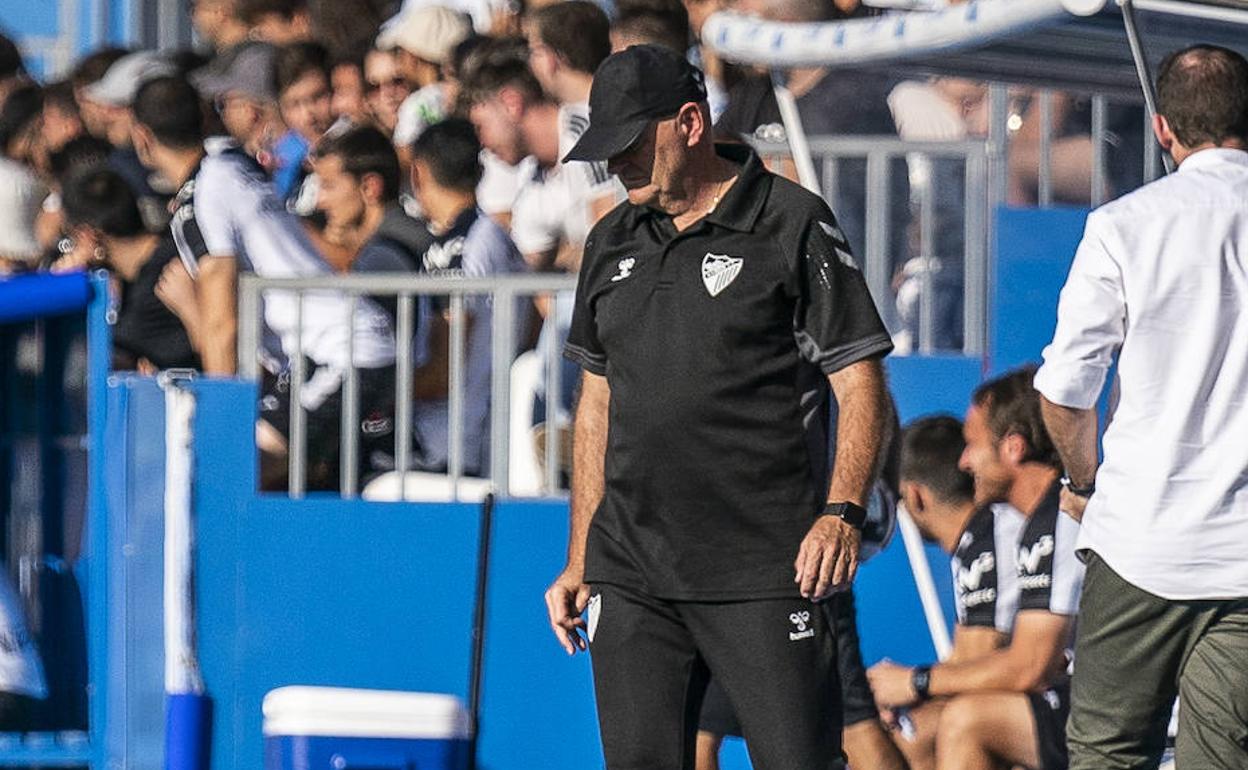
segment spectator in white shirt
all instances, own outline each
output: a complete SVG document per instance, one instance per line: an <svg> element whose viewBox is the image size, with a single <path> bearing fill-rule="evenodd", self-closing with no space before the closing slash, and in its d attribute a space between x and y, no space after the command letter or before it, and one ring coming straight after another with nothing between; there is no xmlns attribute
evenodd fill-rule
<svg viewBox="0 0 1248 770"><path fill-rule="evenodd" d="M1154 133L1180 170L1092 212L1060 299L1056 332L1035 381L1045 400L1045 417L1069 474L1064 508L1084 514L1080 547L1089 564L1078 633L1069 738L1072 769L1157 768L1175 695L1182 699L1176 748L1179 768L1244 768L1248 762L1248 460L1248 151L1248 61L1232 50L1199 45L1170 55L1160 67ZM1119 398L1104 438L1104 460L1098 467L1096 403L1116 357Z"/></svg>
<svg viewBox="0 0 1248 770"><path fill-rule="evenodd" d="M472 31L471 21L461 13L441 5L429 5L412 9L378 37L378 47L395 49L400 71L414 91L399 107L394 135L395 143L402 153L425 128L449 114L455 94L446 84L446 72L456 47L469 37Z"/></svg>
<svg viewBox="0 0 1248 770"><path fill-rule="evenodd" d="M589 125L588 99L594 73L603 60L611 53L610 24L605 13L596 5L586 0L567 0L533 12L528 26L529 65L544 91L558 102L559 157L561 161ZM578 223L571 234L574 245L582 244L589 227L625 198L623 188L602 163L574 162L560 164L560 173L567 188L572 206L586 220L583 225Z"/></svg>
<svg viewBox="0 0 1248 770"><path fill-rule="evenodd" d="M198 318L200 354L207 374L230 375L236 373L237 275L248 270L266 278L329 276L332 270L313 246L300 220L282 205L260 167L230 140L218 137L203 141L200 101L188 82L178 78L159 78L144 85L135 101L135 144L142 157L180 188L174 199L171 230L182 260L166 270L162 283L194 278L193 307L174 310ZM289 367L306 372L299 406L307 411L309 484L331 489L337 486L341 388L348 369L355 367L360 378L361 460L369 464L361 473L386 469L381 447L393 430L395 340L392 327L379 305L361 297L353 314L346 296L335 291L269 292L263 297L264 343L257 353L271 376L261 402L261 448L273 459L284 457L290 407Z"/></svg>

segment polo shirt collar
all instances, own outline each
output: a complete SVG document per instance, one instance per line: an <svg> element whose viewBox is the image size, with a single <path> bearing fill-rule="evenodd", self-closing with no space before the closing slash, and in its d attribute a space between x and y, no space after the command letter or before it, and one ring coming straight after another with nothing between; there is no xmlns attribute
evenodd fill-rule
<svg viewBox="0 0 1248 770"><path fill-rule="evenodd" d="M1213 147L1198 151L1189 156L1179 167L1179 171L1192 171L1213 166L1222 163L1230 163L1244 166L1248 166L1248 151L1232 148Z"/></svg>
<svg viewBox="0 0 1248 770"><path fill-rule="evenodd" d="M767 200L767 191L764 187L768 179L768 174L758 154L747 145L725 143L716 145L716 152L722 157L742 165L738 178L712 212L705 217L704 221L729 229L742 232L751 232Z"/></svg>

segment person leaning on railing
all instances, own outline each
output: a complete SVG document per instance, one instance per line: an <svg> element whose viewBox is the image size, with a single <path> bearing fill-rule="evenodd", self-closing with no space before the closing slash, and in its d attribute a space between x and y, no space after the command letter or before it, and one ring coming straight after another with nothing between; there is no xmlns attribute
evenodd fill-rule
<svg viewBox="0 0 1248 770"><path fill-rule="evenodd" d="M263 278L331 276L332 270L312 245L302 223L281 204L261 167L235 143L219 136L205 141L200 97L185 79L169 76L147 82L135 97L135 145L147 164L178 186L170 228L182 259L166 269L166 280L194 284L189 303L178 312L198 318L199 350L206 374L236 374L237 274L248 269ZM292 364L298 355L305 359L302 405L307 411L307 456L315 473L309 473L309 488L337 488L341 389L348 367L357 368L360 386L361 474L387 469L385 462L393 448L394 372L395 356L394 332L384 311L369 299L360 299L352 317L347 297L338 292L322 291L300 293L272 291L264 297L264 322L276 339L250 355L261 355L269 375L262 384L261 423L257 440L264 452L266 485L273 486L281 479L289 434Z"/></svg>

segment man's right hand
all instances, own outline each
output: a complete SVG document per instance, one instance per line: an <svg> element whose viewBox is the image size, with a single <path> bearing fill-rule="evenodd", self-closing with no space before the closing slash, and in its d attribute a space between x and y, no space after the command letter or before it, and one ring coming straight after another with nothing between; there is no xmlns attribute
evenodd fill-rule
<svg viewBox="0 0 1248 770"><path fill-rule="evenodd" d="M589 645L582 633L586 627L586 622L581 616L587 606L589 598L589 586L583 582L583 569L568 565L546 591L545 597L551 628L560 644L569 655L574 655L578 649L587 650Z"/></svg>

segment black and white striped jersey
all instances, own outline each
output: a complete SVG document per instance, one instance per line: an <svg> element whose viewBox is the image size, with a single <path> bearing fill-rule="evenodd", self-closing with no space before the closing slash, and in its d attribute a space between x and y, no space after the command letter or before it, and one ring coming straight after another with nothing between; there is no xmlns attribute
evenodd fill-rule
<svg viewBox="0 0 1248 770"><path fill-rule="evenodd" d="M174 198L170 229L181 259L192 277L198 277L200 261L208 257L231 257L238 261L239 271L252 271L264 278L318 277L334 273L312 243L301 221L286 209L261 167L232 141L216 136L205 141L205 153L199 165ZM288 291L267 291L263 297L265 358L278 360L293 357L296 350L320 364L345 370L352 335L354 365L367 368L389 366L395 361L394 333L387 316L377 304L364 297L358 302L353 316L346 295L333 291L307 291L298 296Z"/></svg>
<svg viewBox="0 0 1248 770"><path fill-rule="evenodd" d="M959 625L994 628L1004 634L1010 634L1019 606L1020 591L1016 561L1019 538L1026 520L1019 511L1004 502L980 507L968 523L951 560L955 593L955 603Z"/></svg>
<svg viewBox="0 0 1248 770"><path fill-rule="evenodd" d="M1085 566L1076 554L1076 543L1079 533L1079 523L1059 510L1061 485L1055 482L1028 520L1019 540L1017 555L1018 582L1020 590L1019 611L1041 610L1060 615L1073 615L1077 613Z"/></svg>

